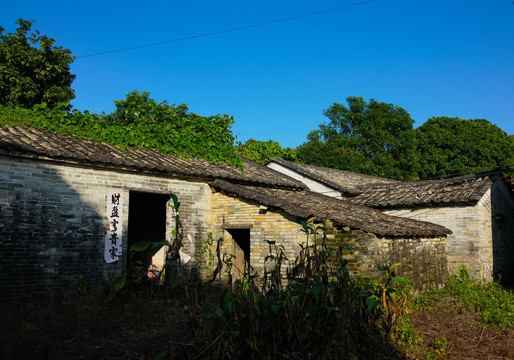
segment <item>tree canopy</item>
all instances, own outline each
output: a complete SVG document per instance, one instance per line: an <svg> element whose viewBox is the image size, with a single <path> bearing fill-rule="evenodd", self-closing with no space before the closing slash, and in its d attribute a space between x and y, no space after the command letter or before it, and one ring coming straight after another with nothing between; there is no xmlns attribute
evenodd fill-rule
<svg viewBox="0 0 514 360"><path fill-rule="evenodd" d="M279 142L273 140L263 141L255 140L251 138L244 143L239 142L236 147L237 153L251 160L264 164L273 157L277 157L291 161L296 161L296 149L286 148L282 147Z"/></svg>
<svg viewBox="0 0 514 360"><path fill-rule="evenodd" d="M348 107L336 103L323 112L330 121L326 124L321 124L317 130L311 131L307 137L308 141L298 147L298 160L304 163L401 180L413 180L483 172L499 168L511 168L514 164L514 138L510 137L498 127L484 119L468 120L445 117L433 117L417 128L413 129L413 122L408 113L401 107L372 100L367 103L360 97L347 97Z"/></svg>
<svg viewBox="0 0 514 360"><path fill-rule="evenodd" d="M407 111L398 106L372 100L365 102L362 97L347 96L348 107L342 104L335 103L323 113L329 120L328 124L321 124L318 129L309 133L307 142L298 147L298 158L300 162L351 171L378 176L404 180L413 178L413 166L415 158L413 139L413 121Z"/></svg>
<svg viewBox="0 0 514 360"><path fill-rule="evenodd" d="M20 18L17 22L18 26L16 32L3 34L5 29L0 26L0 104L28 108L44 102L50 107L54 107L60 102L68 102L75 97L74 92L70 87L76 76L70 73L70 65L74 59L70 50L55 46L55 40L45 35L41 35L37 30L31 32L33 21L24 20Z"/></svg>
<svg viewBox="0 0 514 360"><path fill-rule="evenodd" d="M497 126L484 119L466 120L458 118L440 117L433 117L415 130L416 134L417 151L420 155L419 160L420 164L419 169L421 178L444 177L456 174L466 174L483 172L496 168L514 166L514 139L508 135Z"/></svg>

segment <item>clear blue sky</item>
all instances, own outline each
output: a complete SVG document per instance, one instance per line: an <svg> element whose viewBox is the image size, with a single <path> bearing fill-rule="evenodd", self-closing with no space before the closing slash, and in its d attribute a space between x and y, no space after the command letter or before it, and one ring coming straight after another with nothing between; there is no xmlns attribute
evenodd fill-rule
<svg viewBox="0 0 514 360"><path fill-rule="evenodd" d="M71 71L77 76L73 86L77 94L73 104L77 109L98 112L114 110L113 100L120 99L133 89L150 92L156 100L188 104L191 111L204 115L223 113L233 115L236 123L233 129L239 141L273 139L285 146L295 146L305 142L307 133L326 120L321 112L335 102L344 103L348 94L399 105L408 111L418 126L432 116L454 116L464 118L485 118L510 134L514 134L514 3L510 0L434 0L430 1L394 0L378 0L370 3L288 21L223 34L99 56L76 58ZM57 44L70 49L77 56L197 35L314 12L355 3L360 1L332 0L306 1L302 0L136 1L40 1L5 1L0 10L0 26L14 32L17 17L36 20L34 28L57 40Z"/></svg>

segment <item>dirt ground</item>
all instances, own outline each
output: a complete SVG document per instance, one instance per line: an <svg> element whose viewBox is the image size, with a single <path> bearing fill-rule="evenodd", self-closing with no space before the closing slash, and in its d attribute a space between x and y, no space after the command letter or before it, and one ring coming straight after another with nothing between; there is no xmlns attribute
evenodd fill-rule
<svg viewBox="0 0 514 360"><path fill-rule="evenodd" d="M144 360L149 359L201 359L205 357L198 352L186 312L179 302L141 301L133 304L113 303L100 310L87 299L80 299L52 301L43 304L27 303L3 304L0 311L0 359L93 359L97 360L108 359ZM479 314L471 311L462 312L448 299L433 306L431 311L416 311L411 316L413 327L423 334L422 349L412 358L422 358L423 349L428 349L434 339L444 337L448 340L447 355L438 358L451 359L514 359L514 329L501 330L479 326ZM199 338L207 338L215 333L214 325L205 311L197 309L204 322L197 328Z"/></svg>
<svg viewBox="0 0 514 360"><path fill-rule="evenodd" d="M415 311L411 316L411 325L422 334L423 347L426 351L435 339L445 337L448 342L446 355L440 358L449 359L484 360L503 359L514 360L514 328L502 329L480 326L480 315L474 310L462 311L460 307L455 305L451 298L446 298L434 305L430 311Z"/></svg>
<svg viewBox="0 0 514 360"><path fill-rule="evenodd" d="M129 305L111 304L100 310L86 299L42 304L29 303L24 305L16 304L3 307L0 323L0 359L113 359L140 360L153 359L162 352L174 354L182 349L192 336L187 315L182 308L172 304L157 302L143 302Z"/></svg>

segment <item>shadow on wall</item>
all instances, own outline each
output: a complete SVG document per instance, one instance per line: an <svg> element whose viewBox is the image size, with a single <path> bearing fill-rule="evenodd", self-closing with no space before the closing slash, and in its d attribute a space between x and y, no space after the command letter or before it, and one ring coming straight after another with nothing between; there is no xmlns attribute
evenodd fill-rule
<svg viewBox="0 0 514 360"><path fill-rule="evenodd" d="M0 175L0 299L34 297L40 294L55 291L76 289L79 280L83 279L92 281L102 276L103 267L105 263L103 258L106 221L104 217L83 201L77 192L68 185L52 167L29 161L0 159L0 168L5 169Z"/></svg>
<svg viewBox="0 0 514 360"><path fill-rule="evenodd" d="M495 279L499 279L501 284L506 287L514 288L514 200L511 198L508 190L504 189L500 186L494 186L491 196L491 205L493 249L493 270Z"/></svg>

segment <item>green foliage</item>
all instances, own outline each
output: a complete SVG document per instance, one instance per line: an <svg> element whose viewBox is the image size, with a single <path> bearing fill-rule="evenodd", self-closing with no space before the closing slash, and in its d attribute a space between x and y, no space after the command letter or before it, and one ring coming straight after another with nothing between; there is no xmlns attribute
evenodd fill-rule
<svg viewBox="0 0 514 360"><path fill-rule="evenodd" d="M51 108L62 102L68 102L75 97L74 91L70 88L75 76L70 73L70 66L74 59L70 50L55 46L55 40L45 35L41 35L37 30L30 32L33 22L21 19L17 21L18 27L15 33L3 34L4 28L0 27L0 104L28 108L44 102Z"/></svg>
<svg viewBox="0 0 514 360"><path fill-rule="evenodd" d="M482 280L470 280L466 266L461 265L458 276L450 276L445 287L441 289L433 289L421 294L416 298L415 305L419 308L426 308L430 307L432 303L446 297L451 297L465 310L473 308L480 313L484 324L501 328L511 327L514 326L514 293L504 289L496 282L486 282Z"/></svg>
<svg viewBox="0 0 514 360"><path fill-rule="evenodd" d="M147 92L131 91L124 100L115 101L116 109L112 114L100 115L77 111L67 112L67 104L58 104L51 110L46 104L36 105L31 109L19 109L8 106L0 106L0 126L24 126L35 127L48 131L54 131L64 135L73 134L79 137L87 137L93 140L107 143L120 148L154 149L161 152L182 157L197 157L213 163L228 163L241 167L242 161L235 151L233 145L234 137L231 131L233 119L226 115L220 115L205 117L189 112L186 105L169 105L165 102L157 104Z"/></svg>
<svg viewBox="0 0 514 360"><path fill-rule="evenodd" d="M363 350L358 348L359 339L378 339L382 342L385 332L376 332L377 325L380 329L389 328L397 317L391 313L405 310L397 299L411 296L398 283L394 271L390 271L384 280L363 281L351 279L342 255L343 245L336 249L331 249L326 246L325 226L304 223L301 230L306 234L306 243L301 245L300 253L284 275L282 269L287 260L282 247L272 240L263 240L269 245L269 253L265 258L265 271L261 288L256 284L257 274L248 274L223 293L218 306L206 306L219 320L220 336L213 345L221 349L216 358L239 358L244 357L254 359L292 358L357 358ZM370 304L376 298L384 299L384 303ZM378 356L380 349L368 349ZM385 318L392 323L386 325Z"/></svg>
<svg viewBox="0 0 514 360"><path fill-rule="evenodd" d="M458 276L459 280L466 283L469 282L470 279L468 270L466 266L462 264L458 267Z"/></svg>
<svg viewBox="0 0 514 360"><path fill-rule="evenodd" d="M393 330L391 334L392 339L399 345L413 349L422 342L422 335L411 326L410 319L408 315L400 315L397 320L397 323Z"/></svg>
<svg viewBox="0 0 514 360"><path fill-rule="evenodd" d="M204 241L202 247L198 253L198 259L196 263L197 272L201 273L203 268L206 266L205 272L206 270L209 274L213 272L214 257L213 248L214 240L212 232L208 232L207 237Z"/></svg>
<svg viewBox="0 0 514 360"><path fill-rule="evenodd" d="M381 318L381 326L388 334L395 324L398 316L402 316L407 314L408 306L409 302L412 297L412 288L407 278L403 277L397 275L394 269L402 265L398 263L391 266L378 266L379 270L384 271L386 275L382 281L368 277L358 276L357 279L361 283L362 291L366 291L368 310L373 311Z"/></svg>
<svg viewBox="0 0 514 360"><path fill-rule="evenodd" d="M463 120L458 118L438 117L432 118L416 129L412 128L413 122L408 113L401 107L376 101L372 99L367 104L361 97L347 96L348 107L335 103L323 113L330 121L326 124L320 124L319 129L309 132L306 143L299 146L297 155L298 161L309 164L401 180L413 180L462 174L478 173L498 168L511 168L514 163L514 138L510 137L495 125L483 119L473 120Z"/></svg>
<svg viewBox="0 0 514 360"><path fill-rule="evenodd" d="M446 355L451 345L445 337L438 337L433 340L429 347L429 350L424 350L424 355L426 360L433 360L437 359L442 358Z"/></svg>
<svg viewBox="0 0 514 360"><path fill-rule="evenodd" d="M291 161L296 161L296 149L284 148L276 141L270 140L266 141L262 141L250 139L244 143L238 142L236 149L237 153L251 160L264 164L272 158L277 157Z"/></svg>
<svg viewBox="0 0 514 360"><path fill-rule="evenodd" d="M444 177L455 174L469 174L482 172L504 166L512 166L514 162L514 138L510 137L498 127L483 119L465 120L457 118L435 117L428 120L415 131L416 135L417 149L420 155L420 178L439 177Z"/></svg>
<svg viewBox="0 0 514 360"><path fill-rule="evenodd" d="M413 140L413 121L407 111L400 107L390 104L379 102L372 99L367 104L361 97L347 96L348 107L335 102L331 107L325 110L324 114L329 120L329 124L320 124L319 129L309 133L307 142L298 147L298 160L304 163L390 178L404 180L414 179L416 172L414 168L416 155Z"/></svg>

